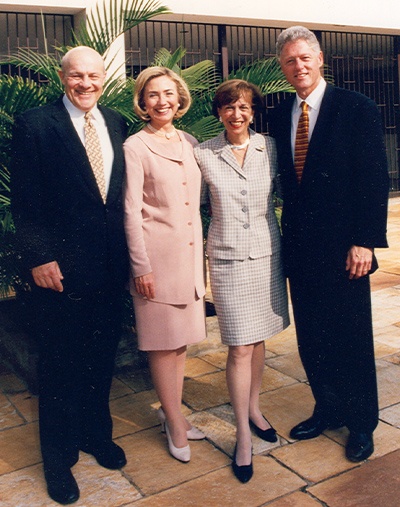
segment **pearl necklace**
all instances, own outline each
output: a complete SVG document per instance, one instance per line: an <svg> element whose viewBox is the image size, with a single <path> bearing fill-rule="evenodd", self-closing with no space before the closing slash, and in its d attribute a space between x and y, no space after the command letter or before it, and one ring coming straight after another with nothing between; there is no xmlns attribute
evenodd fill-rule
<svg viewBox="0 0 400 507"><path fill-rule="evenodd" d="M228 143L229 147L233 150L241 150L245 148L249 145L250 141L250 138L248 138L243 144L239 145L235 145L231 144L228 140Z"/></svg>
<svg viewBox="0 0 400 507"><path fill-rule="evenodd" d="M162 133L161 134L160 130L155 129L150 123L147 123L147 126L151 132L160 137L164 137L168 140L169 140L176 135L176 130L174 126L172 132Z"/></svg>

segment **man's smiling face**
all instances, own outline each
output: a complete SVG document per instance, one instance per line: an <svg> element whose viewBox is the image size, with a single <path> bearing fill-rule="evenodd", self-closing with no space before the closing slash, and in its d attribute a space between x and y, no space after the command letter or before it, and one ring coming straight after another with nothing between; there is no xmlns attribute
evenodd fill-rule
<svg viewBox="0 0 400 507"><path fill-rule="evenodd" d="M95 105L102 94L105 77L104 63L100 55L88 48L86 49L82 48L82 50L71 53L64 67L59 73L61 79L64 86L66 95L73 105L84 112L90 111Z"/></svg>

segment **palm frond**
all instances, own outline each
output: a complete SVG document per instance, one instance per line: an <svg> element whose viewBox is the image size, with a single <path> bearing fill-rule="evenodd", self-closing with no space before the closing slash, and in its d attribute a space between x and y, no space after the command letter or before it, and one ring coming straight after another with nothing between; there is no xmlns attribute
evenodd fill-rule
<svg viewBox="0 0 400 507"><path fill-rule="evenodd" d="M28 109L41 105L46 101L46 96L44 90L36 85L36 83L28 79L24 79L18 76L0 75L0 123L7 122L7 118L12 120L13 116L21 113Z"/></svg>
<svg viewBox="0 0 400 507"><path fill-rule="evenodd" d="M121 35L132 28L141 23L148 20L157 15L170 13L169 8L160 4L160 2L153 0L110 0L101 4L97 3L90 13L85 21L76 32L73 32L73 45L85 45L93 48L104 56L112 43Z"/></svg>
<svg viewBox="0 0 400 507"><path fill-rule="evenodd" d="M140 124L141 120L138 119L133 110L133 85L134 81L130 78L125 80L121 78L122 79L109 81L104 88L100 103L117 111L123 116L132 129L135 126Z"/></svg>
<svg viewBox="0 0 400 507"><path fill-rule="evenodd" d="M30 70L38 74L47 79L54 86L58 86L61 94L62 88L62 84L58 75L59 63L57 59L49 55L37 53L28 49L21 48L0 64L7 63L15 65L22 68Z"/></svg>
<svg viewBox="0 0 400 507"><path fill-rule="evenodd" d="M237 70L230 73L228 79L243 79L256 85L260 88L261 93L264 95L281 92L292 92L295 90L287 81L281 69L278 60L274 57L265 59L257 60L244 65Z"/></svg>
<svg viewBox="0 0 400 507"><path fill-rule="evenodd" d="M157 51L152 62L152 66L160 66L168 68L180 75L181 73L181 69L180 64L186 53L186 49L180 46L172 53L165 48L162 48Z"/></svg>
<svg viewBox="0 0 400 507"><path fill-rule="evenodd" d="M210 139L218 135L223 129L223 125L213 116L208 116L201 119L195 122L190 122L186 115L179 126L179 127L192 135L200 142Z"/></svg>
<svg viewBox="0 0 400 507"><path fill-rule="evenodd" d="M202 94L210 90L214 91L220 82L221 79L214 62L210 60L204 60L184 69L181 72L182 77L186 82L191 92L195 94Z"/></svg>

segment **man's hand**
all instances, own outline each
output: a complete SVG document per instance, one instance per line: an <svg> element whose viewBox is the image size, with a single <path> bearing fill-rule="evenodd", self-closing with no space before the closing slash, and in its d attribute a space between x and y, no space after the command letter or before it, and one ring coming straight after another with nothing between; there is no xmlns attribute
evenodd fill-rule
<svg viewBox="0 0 400 507"><path fill-rule="evenodd" d="M357 279L368 274L371 268L372 264L373 253L373 249L371 248L362 247L353 245L348 252L346 263L346 270L349 271L349 279Z"/></svg>
<svg viewBox="0 0 400 507"><path fill-rule="evenodd" d="M32 275L35 282L37 286L44 288L48 288L58 292L63 292L63 285L60 281L64 278L62 274L58 264L56 261L53 261L42 265L37 266L32 269Z"/></svg>

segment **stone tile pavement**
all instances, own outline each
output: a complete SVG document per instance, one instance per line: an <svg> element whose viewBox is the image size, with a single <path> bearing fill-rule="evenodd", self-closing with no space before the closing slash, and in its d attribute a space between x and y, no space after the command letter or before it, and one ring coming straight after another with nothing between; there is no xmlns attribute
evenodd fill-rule
<svg viewBox="0 0 400 507"><path fill-rule="evenodd" d="M83 454L73 470L81 490L81 499L74 505L89 507L171 507L175 506L212 507L226 506L317 507L396 507L400 505L400 219L400 197L390 200L389 229L390 249L377 251L380 270L372 276L374 322L380 401L380 422L375 434L376 451L370 459L360 464L349 463L343 456L347 430L329 431L314 440L299 442L290 440L288 433L293 425L312 414L312 397L297 352L293 324L282 333L267 342L266 365L261 400L263 411L279 434L281 441L272 445L253 436L255 475L248 484L243 485L233 477L230 466L235 439L232 410L229 404L225 378L226 349L219 344L216 317L208 317L209 338L200 346L191 348L186 370L183 408L189 419L206 433L207 440L191 443L192 459L189 464L183 464L171 458L167 451L165 436L161 433L156 414L158 403L146 369L128 370L114 378L111 403L115 439L126 451L128 463L122 471L109 471L100 467L91 456ZM26 388L22 381L4 366L0 368L0 507L49 507L57 505L46 496L38 440L37 400Z"/></svg>

